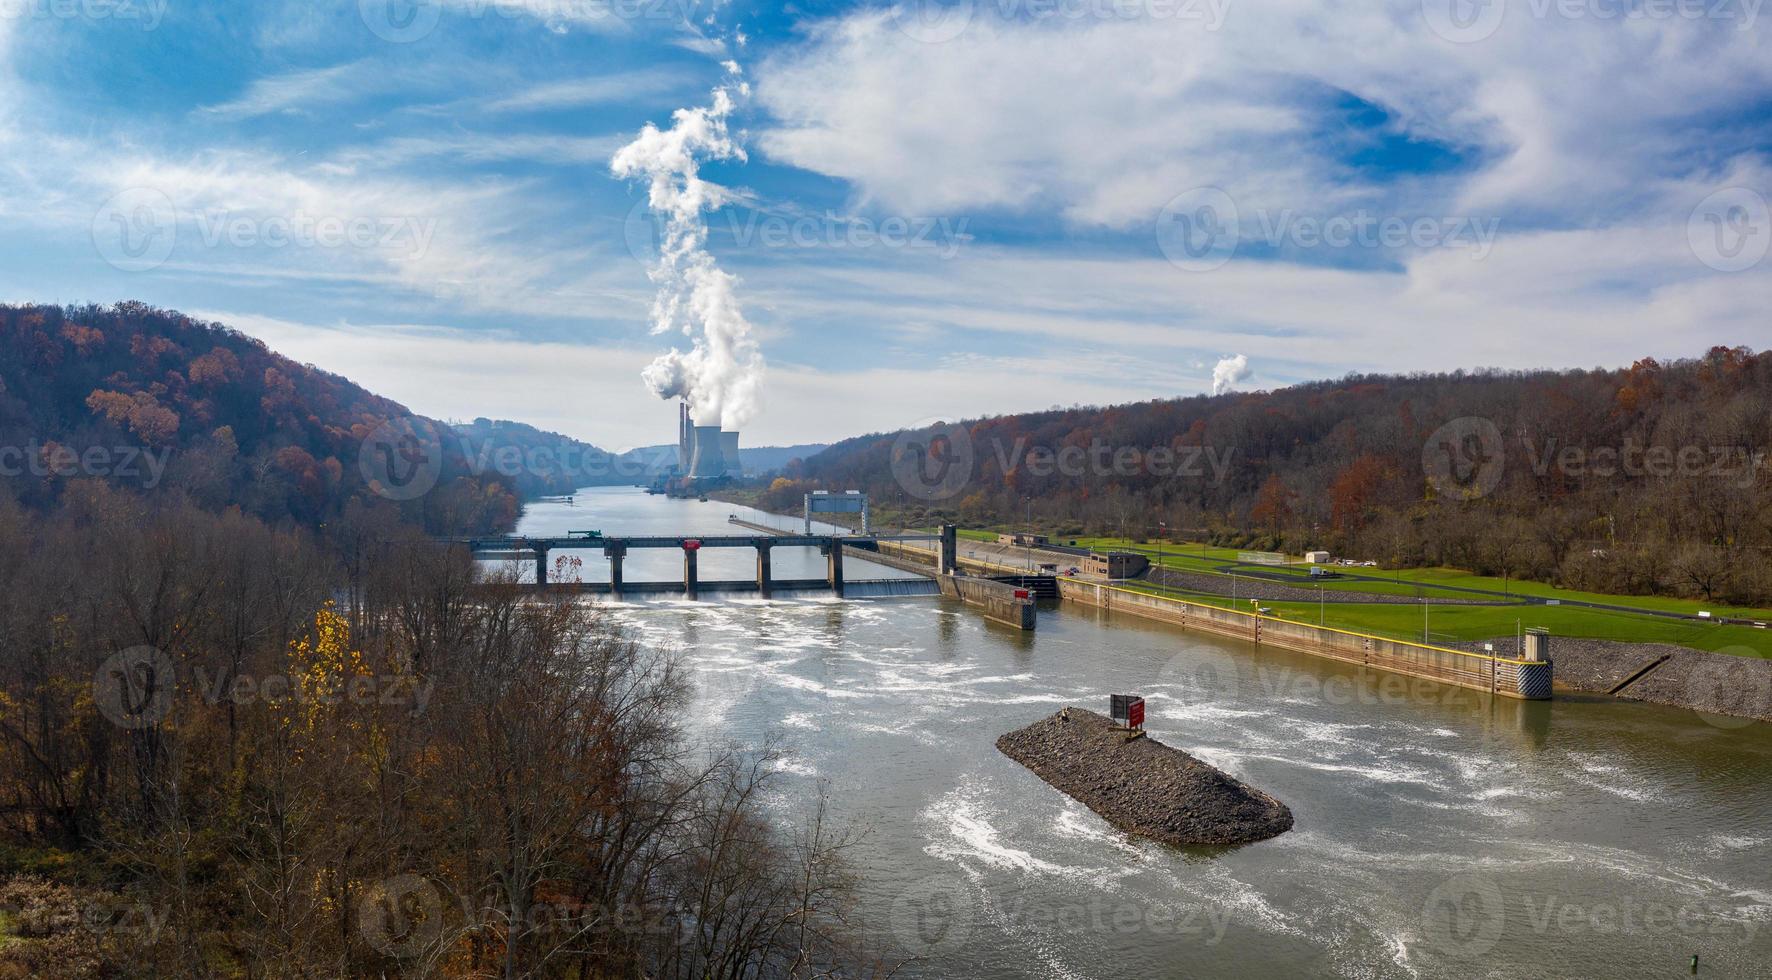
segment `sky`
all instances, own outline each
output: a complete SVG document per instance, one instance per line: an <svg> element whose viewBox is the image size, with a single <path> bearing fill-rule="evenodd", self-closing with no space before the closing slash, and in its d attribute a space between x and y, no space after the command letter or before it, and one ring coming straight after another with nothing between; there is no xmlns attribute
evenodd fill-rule
<svg viewBox="0 0 1772 980"><path fill-rule="evenodd" d="M746 445L827 441L948 418L1269 387L1363 372L1626 365L1637 358L1695 356L1717 344L1771 347L1772 46L1758 0L954 0L771 5L687 0L0 0L0 302L143 302L227 324L436 418L511 417L617 449L674 440L676 413L640 377L659 355L694 342L673 322L654 334L662 229L646 180L611 167L621 147L728 92L731 151L693 161L709 192L698 239L763 366L743 422Z"/></svg>

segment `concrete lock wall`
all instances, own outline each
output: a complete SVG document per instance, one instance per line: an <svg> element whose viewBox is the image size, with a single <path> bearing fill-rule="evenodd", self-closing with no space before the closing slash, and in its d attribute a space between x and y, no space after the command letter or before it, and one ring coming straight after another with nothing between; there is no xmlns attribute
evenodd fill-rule
<svg viewBox="0 0 1772 980"><path fill-rule="evenodd" d="M1143 593L1110 585L1060 579L1060 593L1065 600L1237 638L1322 657L1522 699L1543 700L1551 697L1552 664L1455 650L1307 624Z"/></svg>
<svg viewBox="0 0 1772 980"><path fill-rule="evenodd" d="M1017 588L1005 583L959 575L938 577L942 594L950 598L956 598L981 609L986 618L1022 630L1033 630L1035 626L1035 605L1031 599L1016 597Z"/></svg>
<svg viewBox="0 0 1772 980"><path fill-rule="evenodd" d="M906 569L934 575L937 567L938 557L935 550L907 545L896 542L881 541L876 544L882 554L896 556L914 563L916 567ZM1003 563L967 557L956 557L956 564L961 569L986 575L1004 573L1011 574L1028 572L1025 565Z"/></svg>
<svg viewBox="0 0 1772 980"><path fill-rule="evenodd" d="M905 552L896 546L889 552L887 543L881 542L879 552L851 545L844 545L845 555L901 570L933 578L937 577L935 567L928 560L910 557L899 557Z"/></svg>
<svg viewBox="0 0 1772 980"><path fill-rule="evenodd" d="M1313 655L1529 700L1546 700L1552 696L1552 663L1466 652L1277 619L1261 615L1147 594L1118 586L1058 578L1062 599L1185 627L1194 628ZM934 557L930 551L882 541L878 547L901 559L893 565L927 573ZM987 572L996 571L995 563L962 558L961 563Z"/></svg>

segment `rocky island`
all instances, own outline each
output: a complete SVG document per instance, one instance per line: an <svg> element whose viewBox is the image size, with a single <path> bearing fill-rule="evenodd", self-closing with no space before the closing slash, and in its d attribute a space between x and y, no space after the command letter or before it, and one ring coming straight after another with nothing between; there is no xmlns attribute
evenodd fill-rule
<svg viewBox="0 0 1772 980"><path fill-rule="evenodd" d="M1145 737L1132 738L1107 717L1075 707L1001 736L996 743L999 750L1125 832L1174 845L1241 845L1274 837L1293 827L1293 815L1284 804L1182 751Z"/></svg>

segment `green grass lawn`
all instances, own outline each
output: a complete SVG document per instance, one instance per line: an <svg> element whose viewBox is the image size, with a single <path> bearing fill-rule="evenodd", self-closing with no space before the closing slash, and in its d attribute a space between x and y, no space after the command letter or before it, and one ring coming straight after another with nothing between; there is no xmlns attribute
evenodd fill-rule
<svg viewBox="0 0 1772 980"><path fill-rule="evenodd" d="M967 540L987 542L995 542L998 532L982 530L959 528L957 532L957 537L962 540ZM910 528L912 532L936 535L940 534L940 529L936 527L925 527L923 528Z"/></svg>
<svg viewBox="0 0 1772 980"><path fill-rule="evenodd" d="M1543 627L1556 636L1673 644L1706 650L1772 658L1772 630L1677 621L1651 616L1568 607L1523 606L1435 606L1427 608L1426 623L1430 643L1479 640L1512 636L1521 628ZM1261 605L1270 615L1297 622L1326 626L1418 642L1423 638L1424 617L1421 605L1325 604L1302 602L1266 602ZM1217 596L1183 595L1170 591L1171 595L1224 608L1252 609L1252 603ZM1162 590L1137 584L1134 590L1163 595Z"/></svg>
<svg viewBox="0 0 1772 980"><path fill-rule="evenodd" d="M1352 578L1313 580L1306 565L1263 568L1264 574L1283 575L1301 585L1321 585L1324 589L1406 597L1473 598L1457 589L1478 589L1528 597L1612 604L1693 615L1705 610L1720 616L1772 621L1772 609L1738 607L1674 597L1628 596L1583 592L1536 582L1477 575L1453 568L1396 569L1362 568L1338 569L1348 576L1361 575L1384 581L1363 581ZM1164 544L1160 564L1177 570L1222 575L1217 566L1236 562L1238 551L1193 544ZM1148 552L1156 545L1111 538L1079 539L1079 543L1098 548L1135 548Z"/></svg>
<svg viewBox="0 0 1772 980"><path fill-rule="evenodd" d="M1480 640L1513 635L1518 628L1544 627L1556 635L1635 642L1654 642L1772 657L1772 630L1668 620L1653 616L1573 607L1533 604L1494 606L1434 606L1429 609L1427 627L1434 642ZM1481 598L1456 589L1481 589L1521 597L1602 603L1693 615L1705 610L1720 616L1772 621L1772 609L1740 608L1680 598L1612 595L1577 591L1534 582L1477 575L1451 568L1401 569L1345 568L1343 574L1371 576L1376 582L1349 578L1311 579L1308 566L1277 566L1261 570L1303 587L1319 585L1330 595L1343 591L1413 598ZM1077 537L1078 546L1101 550L1139 550L1164 567L1231 578L1218 567L1238 561L1239 550L1188 543L1162 543L1160 556L1155 542L1109 537ZM1398 605L1328 604L1323 611L1329 626L1403 639L1422 639L1422 606L1411 603ZM1318 623L1319 604L1309 602L1267 602L1274 615L1301 622ZM1176 593L1207 604L1248 609L1250 603L1202 593ZM975 540L995 540L995 531L961 531L962 536ZM1162 591L1138 584L1139 591Z"/></svg>

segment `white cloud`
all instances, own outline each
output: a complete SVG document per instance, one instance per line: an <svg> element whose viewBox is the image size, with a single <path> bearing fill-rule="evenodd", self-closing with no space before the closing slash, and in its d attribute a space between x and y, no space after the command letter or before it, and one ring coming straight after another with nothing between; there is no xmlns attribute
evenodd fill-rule
<svg viewBox="0 0 1772 980"><path fill-rule="evenodd" d="M1261 364L1264 380L1275 384L1362 372L1402 372L1491 366L1517 368L1623 365L1640 356L1694 356L1717 344L1755 343L1772 290L1772 261L1733 275L1711 272L1692 254L1684 219L1582 231L1524 232L1501 239L1486 259L1444 249L1411 256L1401 269L1370 270L1277 262L1235 262L1209 273L1185 272L1161 260L1101 259L971 245L949 262L820 266L807 263L742 269L753 304L801 331L841 323L871 349L883 345L1092 352L1136 357L1120 400L1202 391L1206 384L1191 362L1238 350ZM981 341L959 332L996 334ZM1051 401L1071 402L1061 390Z"/></svg>
<svg viewBox="0 0 1772 980"><path fill-rule="evenodd" d="M1122 227L1150 220L1172 196L1199 186L1222 186L1243 206L1331 211L1366 203L1464 209L1465 214L1525 214L1555 223L1589 224L1630 213L1662 181L1697 175L1733 153L1718 117L1754 106L1772 82L1768 33L1712 21L1535 18L1517 9L1494 38L1468 46L1449 43L1428 29L1420 0L1323 4L1317 0L1277 0L1257 6L1237 5L1218 32L1190 19L1053 19L1006 23L981 4L967 31L944 43L919 43L881 13L860 13L814 26L808 43L781 51L758 68L757 98L773 115L758 144L775 159L854 182L862 197L908 213L950 213L977 208L1056 211L1072 222ZM1342 90L1387 109L1409 135L1477 149L1486 160L1480 173L1375 187L1322 149L1322 133L1345 127L1331 100Z"/></svg>
<svg viewBox="0 0 1772 980"><path fill-rule="evenodd" d="M1505 240L1483 261L1445 251L1419 255L1400 271L1364 271L1281 263L1236 263L1208 274L1184 272L1160 260L1106 260L974 246L947 262L754 262L743 266L748 298L772 337L770 379L747 444L823 441L897 428L930 414L977 416L1074 404L1110 404L1210 391L1203 369L1228 350L1260 366L1264 383L1280 384L1345 374L1488 367L1517 368L1622 366L1641 356L1691 357L1717 344L1751 343L1772 299L1772 264L1734 275L1712 274L1691 255L1681 223L1583 231L1525 233ZM514 417L615 448L668 440L671 416L637 380L651 347L581 346L433 328L308 326L226 314L207 314L244 327L286 353L347 375L428 415ZM819 346L831 329L855 355L815 366L796 354ZM1219 379L1244 380L1233 356ZM636 317L645 297L631 297Z"/></svg>
<svg viewBox="0 0 1772 980"><path fill-rule="evenodd" d="M639 370L651 359L652 351L603 346L549 343L428 326L313 325L257 315L205 310L191 315L235 326L288 357L338 373L423 415L465 420L478 416L516 419L616 450L669 442L674 437L675 407L655 399L639 380ZM835 440L859 433L903 428L936 411L969 416L1044 409L1055 403L1124 401L1125 388L1108 377L1084 380L1073 373L1074 359L1003 359L956 357L914 368L895 369L861 366L839 371L784 363L771 369L767 416L745 431L745 442L752 446ZM913 407L902 396L908 389L920 393Z"/></svg>
<svg viewBox="0 0 1772 980"><path fill-rule="evenodd" d="M562 246L534 233L535 226L553 215L554 203L521 180L423 178L311 163L236 149L205 151L186 159L172 159L138 148L116 157L76 143L38 161L58 173L63 195L56 215L39 208L37 219L85 232L98 205L120 192L147 188L165 194L177 213L176 245L165 268L226 283L243 275L374 285L385 303L391 293L446 301L466 310L577 316L588 308L640 321L644 308L642 267L616 246L589 247L576 239ZM366 230L363 240L323 236L322 225Z"/></svg>
<svg viewBox="0 0 1772 980"><path fill-rule="evenodd" d="M483 163L520 160L559 165L603 164L628 138L622 134L586 137L528 134L501 134L469 133L457 131L444 136L398 137L339 151L325 165L341 174L355 173L362 167L383 170L420 159L442 157L457 161Z"/></svg>
<svg viewBox="0 0 1772 980"><path fill-rule="evenodd" d="M549 110L626 102L655 98L681 90L686 80L676 73L659 70L642 70L627 73L566 79L537 84L517 93L492 100L485 105L489 111L504 113Z"/></svg>
<svg viewBox="0 0 1772 980"><path fill-rule="evenodd" d="M381 73L365 70L369 67L362 62L285 73L255 79L238 98L200 109L201 113L222 120L236 120L359 99L367 96L373 88L367 77Z"/></svg>

